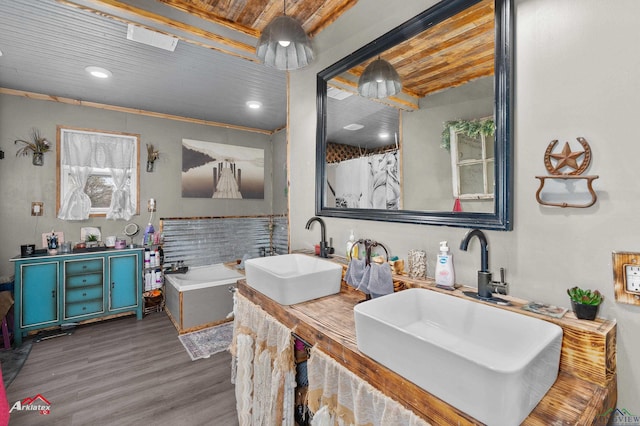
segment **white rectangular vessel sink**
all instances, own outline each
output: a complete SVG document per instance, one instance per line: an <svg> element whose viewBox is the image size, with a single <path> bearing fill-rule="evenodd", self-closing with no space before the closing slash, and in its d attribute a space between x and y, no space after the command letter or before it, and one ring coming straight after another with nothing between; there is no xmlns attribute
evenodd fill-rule
<svg viewBox="0 0 640 426"><path fill-rule="evenodd" d="M247 284L251 287L283 305L291 305L338 293L340 289L342 274L342 266L331 261L302 254L289 254L251 259L245 261L245 271Z"/></svg>
<svg viewBox="0 0 640 426"><path fill-rule="evenodd" d="M487 425L519 425L531 412L554 383L558 375L562 333L561 327L548 322L469 300L424 289L409 289L358 304L354 307L357 344L360 351L437 397Z"/></svg>

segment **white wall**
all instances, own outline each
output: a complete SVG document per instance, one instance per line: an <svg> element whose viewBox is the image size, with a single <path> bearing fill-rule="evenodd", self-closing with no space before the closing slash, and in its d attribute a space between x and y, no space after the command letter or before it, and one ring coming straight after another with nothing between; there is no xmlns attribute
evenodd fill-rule
<svg viewBox="0 0 640 426"><path fill-rule="evenodd" d="M516 0L515 73L515 204L514 230L510 232L488 231L491 269L505 267L513 296L569 307L565 289L577 284L602 291L607 298L599 313L618 322L618 407L640 413L637 385L640 381L640 338L640 307L616 303L614 299L610 253L615 250L640 251L638 212L640 208L640 143L636 125L640 111L640 54L636 46L640 36L640 1L634 0ZM316 62L306 69L290 73L290 125L291 235L293 249L310 248L320 238L318 229L304 230L305 221L315 213L315 115L316 73L436 2L432 0L404 0L402 8L390 7L387 0L360 0L355 6L315 39L318 54ZM326 218L328 236L333 237L338 251L343 251L350 229L354 229L357 237L373 238L386 244L395 255L405 258L409 248L427 249L431 276L439 240L449 240L454 255L458 282L473 286L479 264L478 243L472 243L468 254L456 248L466 230L454 228ZM597 205L586 209L562 209L539 206L535 199L537 181L534 176L546 173L543 162L544 151L551 140L574 141L577 136L584 136L592 146L593 160L588 173L601 176L594 185L599 197Z"/></svg>
<svg viewBox="0 0 640 426"><path fill-rule="evenodd" d="M122 235L126 221L107 220L103 217L76 222L63 221L56 218L56 149L45 154L44 167L32 166L30 157L14 157L19 145L14 145L14 140L27 138L34 126L55 145L57 125L134 133L141 135L140 169L140 215L130 219L141 227L138 244L142 237L142 231L150 218L145 206L149 197L157 199L157 211L153 219L157 229L160 217L238 216L286 213L285 182L286 136L284 130L272 135L201 125L38 100L0 94L0 149L5 152L5 159L0 161L0 277L13 274L13 266L8 259L19 254L21 244L34 243L41 248L41 234L53 230L65 232L65 239L77 242L80 238L80 228L84 226L100 226L104 235ZM246 200L181 198L182 138L240 145L265 149L265 197L261 200ZM147 142L161 152L152 174L145 171ZM44 216L30 217L31 201L44 201Z"/></svg>

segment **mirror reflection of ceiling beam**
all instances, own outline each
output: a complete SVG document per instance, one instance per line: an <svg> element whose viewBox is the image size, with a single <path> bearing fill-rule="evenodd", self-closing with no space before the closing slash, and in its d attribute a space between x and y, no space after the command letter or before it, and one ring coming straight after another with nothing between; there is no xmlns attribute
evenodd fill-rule
<svg viewBox="0 0 640 426"><path fill-rule="evenodd" d="M258 62L255 52L256 37L212 22L198 19L194 22L194 17L182 12L174 12L180 14L176 17L169 17L116 0L56 0L60 3L121 22L136 25L154 31L177 38L181 41L197 45L254 62Z"/></svg>
<svg viewBox="0 0 640 426"><path fill-rule="evenodd" d="M379 99L367 98L374 102L379 102L399 109L412 111L413 110L419 109L418 98L412 97L408 95L404 91L400 95ZM359 96L357 89L357 77L354 81L351 75L345 76L332 77L329 87L333 87L353 94Z"/></svg>
<svg viewBox="0 0 640 426"><path fill-rule="evenodd" d="M448 88L457 87L480 78L494 75L495 27L495 6L493 0L483 0L458 14L428 28L419 34L383 52L380 56L392 64L400 76L403 86L403 93L417 99L436 93ZM341 77L358 79L368 64L377 58L377 55L345 72Z"/></svg>

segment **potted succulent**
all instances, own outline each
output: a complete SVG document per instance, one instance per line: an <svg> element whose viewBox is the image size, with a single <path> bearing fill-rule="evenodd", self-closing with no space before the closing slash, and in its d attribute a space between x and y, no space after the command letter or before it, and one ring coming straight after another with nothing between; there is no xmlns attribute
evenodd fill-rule
<svg viewBox="0 0 640 426"><path fill-rule="evenodd" d="M571 300L573 310L577 318L580 319L594 320L596 318L599 306L605 298L598 290L593 291L588 289L584 290L576 286L575 287L568 289L567 292Z"/></svg>
<svg viewBox="0 0 640 426"><path fill-rule="evenodd" d="M86 247L94 247L98 246L98 236L93 234L90 234L86 236Z"/></svg>

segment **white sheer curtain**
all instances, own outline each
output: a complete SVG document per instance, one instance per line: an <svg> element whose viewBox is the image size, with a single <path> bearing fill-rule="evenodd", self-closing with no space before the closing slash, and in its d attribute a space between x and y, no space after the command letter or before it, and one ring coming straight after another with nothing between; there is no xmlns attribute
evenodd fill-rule
<svg viewBox="0 0 640 426"><path fill-rule="evenodd" d="M113 192L109 211L107 214L106 218L114 220L119 219L129 220L135 213L135 207L132 201L130 192L128 188L128 184L130 179L130 171L126 169L116 169L112 168L110 171L115 187Z"/></svg>
<svg viewBox="0 0 640 426"><path fill-rule="evenodd" d="M107 215L107 219L120 219L129 220L135 213L136 207L131 192L131 173L137 165L136 156L136 141L133 137L89 132L77 132L69 131L62 134L60 153L62 173L68 173L68 179L72 184L73 190L68 193L60 209L58 218L66 220L84 220L88 218L91 206L89 202L87 207L88 196L83 191L88 177L94 169L108 169L115 185L112 195L111 204Z"/></svg>
<svg viewBox="0 0 640 426"><path fill-rule="evenodd" d="M67 193L65 198L62 203L58 216L59 219L68 220L83 220L88 219L91 206L91 201L84 191L87 179L91 171L91 167L71 166L65 166L63 170L68 174L71 190Z"/></svg>

